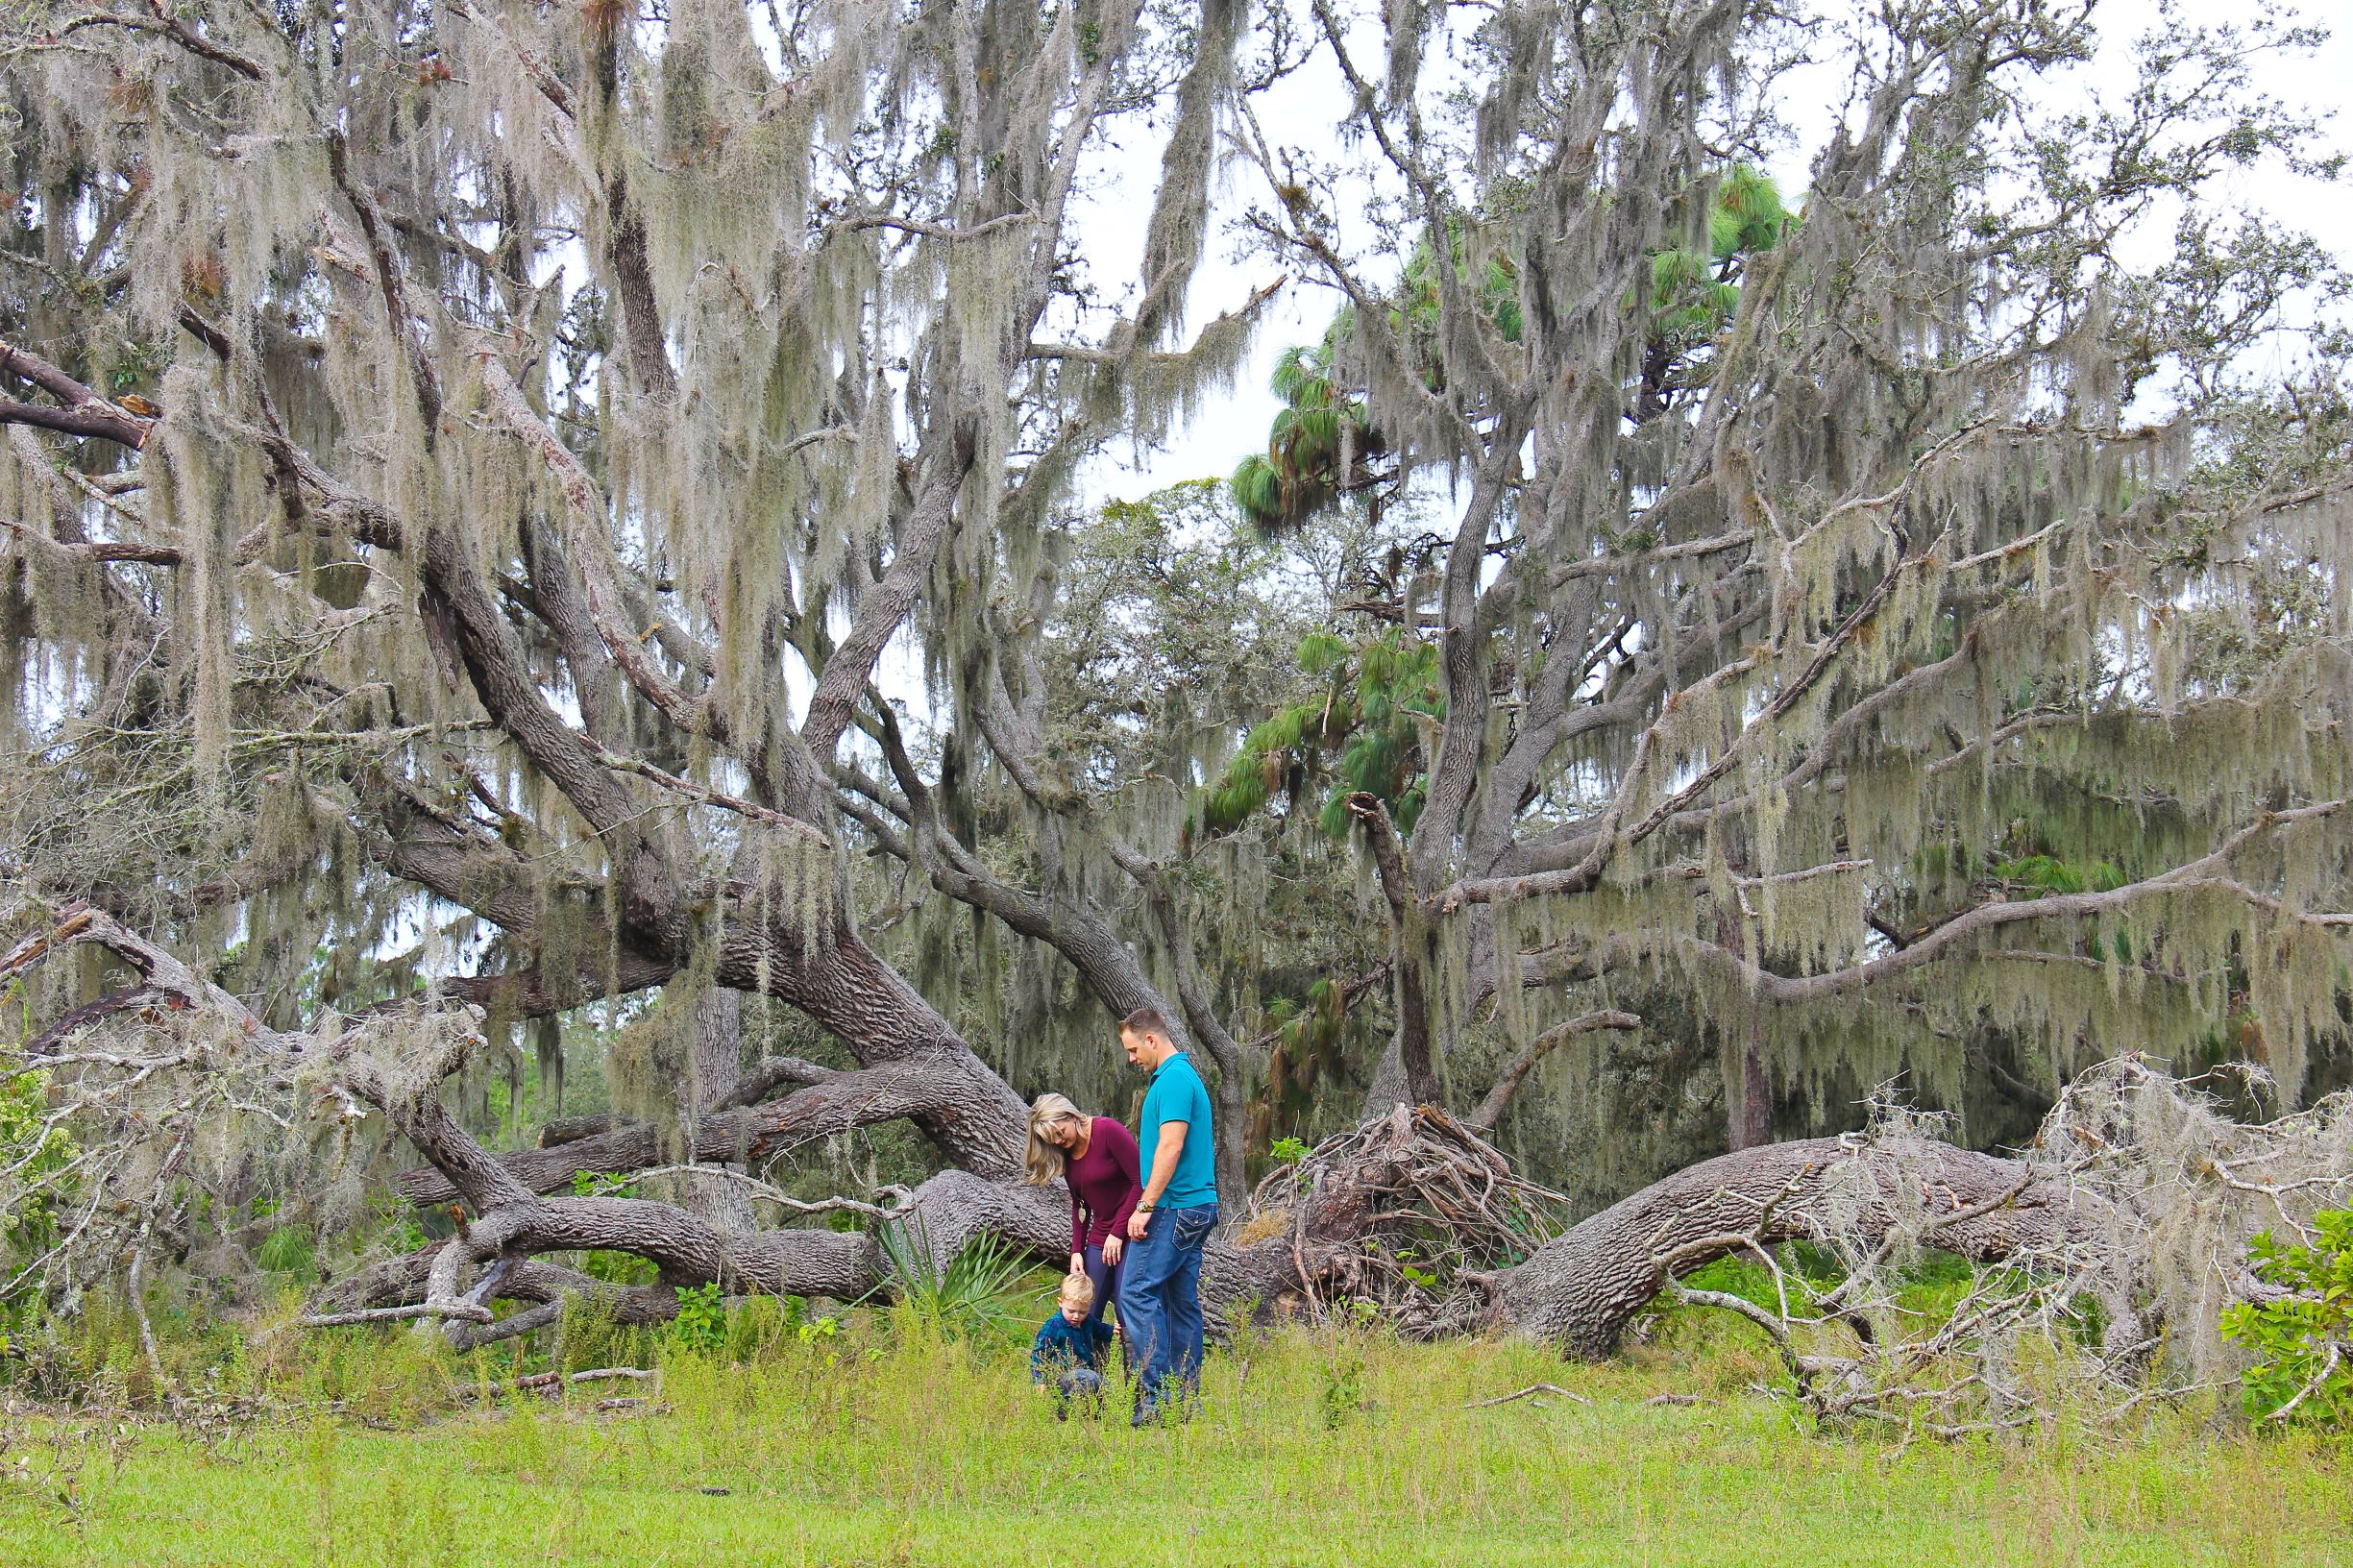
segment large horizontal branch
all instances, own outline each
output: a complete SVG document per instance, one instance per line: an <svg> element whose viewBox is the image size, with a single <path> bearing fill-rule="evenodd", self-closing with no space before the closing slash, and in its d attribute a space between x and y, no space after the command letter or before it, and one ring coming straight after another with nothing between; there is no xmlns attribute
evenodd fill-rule
<svg viewBox="0 0 2353 1568"><path fill-rule="evenodd" d="M2062 1184L2014 1161L1928 1142L1901 1165L1875 1158L1868 1144L1826 1139L1751 1147L1693 1165L1639 1191L1554 1239L1496 1281L1495 1311L1505 1322L1577 1355L1600 1356L1614 1348L1627 1323L1665 1287L1661 1258L1679 1275L1733 1250L1762 1228L1764 1241L1809 1237L1828 1220L1831 1207L1868 1232L1884 1232L1915 1206L1925 1208L1938 1246L1984 1262L2077 1234L2092 1222Z"/></svg>
<svg viewBox="0 0 2353 1568"><path fill-rule="evenodd" d="M944 1051L938 1056L903 1058L877 1067L832 1074L772 1104L746 1106L704 1116L696 1124L692 1150L666 1146L658 1129L647 1123L624 1124L602 1134L496 1157L507 1172L530 1192L544 1194L567 1188L578 1175L620 1175L683 1158L713 1164L763 1160L808 1141L884 1122L918 1115L969 1089L970 1068L979 1065ZM404 1194L419 1205L444 1204L458 1192L438 1169L421 1168L404 1173L398 1183Z"/></svg>
<svg viewBox="0 0 2353 1568"><path fill-rule="evenodd" d="M428 1305L424 1297L436 1265L492 1261L492 1269L468 1294L481 1299L541 1304L547 1311L516 1314L481 1330L451 1329L450 1339L462 1350L554 1324L567 1299L582 1301L621 1324L658 1324L677 1315L679 1287L717 1283L730 1294L788 1294L854 1300L888 1279L887 1257L870 1235L819 1230L723 1232L674 1206L635 1200L559 1198L502 1212L472 1225L463 1240L438 1242L331 1285L314 1300L311 1327L370 1321L391 1314L461 1316L464 1299ZM533 1252L619 1251L650 1259L664 1270L663 1284L624 1287L530 1256Z"/></svg>
<svg viewBox="0 0 2353 1568"><path fill-rule="evenodd" d="M2322 820L2344 809L2341 799L2269 815L2237 833L2211 854L2151 878L2109 891L1998 901L1980 905L1941 924L1900 949L1846 968L1795 977L1773 974L1743 956L1698 938L1676 932L1673 941L1694 952L1736 967L1754 993L1778 1002L1803 1002L1850 992L1935 960L1967 939L2018 922L2050 919L2076 919L2118 913L2145 898L2211 891L2264 910L2333 928L2353 928L2353 914L2293 912L2280 900L2220 874L2229 858L2258 834L2289 823Z"/></svg>
<svg viewBox="0 0 2353 1568"><path fill-rule="evenodd" d="M31 426L71 435L110 440L137 450L142 446L154 424L102 404L62 410L0 397L0 425L12 424Z"/></svg>
<svg viewBox="0 0 2353 1568"><path fill-rule="evenodd" d="M109 439L135 450L142 448L157 422L125 410L44 357L0 340L0 373L27 380L55 396L66 406L59 409L0 398L0 424L24 424L70 434Z"/></svg>

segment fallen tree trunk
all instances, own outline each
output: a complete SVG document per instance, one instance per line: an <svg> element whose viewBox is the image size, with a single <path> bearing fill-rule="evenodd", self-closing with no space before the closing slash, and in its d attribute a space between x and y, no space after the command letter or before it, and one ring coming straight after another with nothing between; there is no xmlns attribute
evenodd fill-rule
<svg viewBox="0 0 2353 1568"><path fill-rule="evenodd" d="M2022 1163L1933 1142L1920 1142L1903 1164L1869 1160L1865 1143L1855 1139L1824 1139L1755 1146L1702 1162L1635 1193L1540 1246L1525 1262L1494 1277L1492 1321L1581 1357L1601 1357L1615 1349L1626 1327L1667 1285L1659 1259L1673 1254L1672 1273L1679 1277L1743 1247L1752 1234L1765 1240L1808 1238L1834 1229L1865 1238L1882 1232L1909 1208L1954 1216L1991 1204L1987 1212L1937 1227L1936 1245L1982 1262L2002 1259L2022 1247L2064 1240L2086 1221L2052 1177Z"/></svg>

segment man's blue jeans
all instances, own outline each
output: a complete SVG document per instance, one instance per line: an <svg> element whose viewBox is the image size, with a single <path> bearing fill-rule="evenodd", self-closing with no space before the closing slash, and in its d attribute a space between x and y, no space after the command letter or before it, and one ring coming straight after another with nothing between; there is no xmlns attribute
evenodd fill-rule
<svg viewBox="0 0 2353 1568"><path fill-rule="evenodd" d="M1144 1238L1132 1242L1122 1259L1119 1307L1122 1328L1139 1380L1135 1420L1140 1424L1155 1418L1164 1400L1189 1395L1197 1386L1205 1347L1205 1331L1197 1288L1204 1248L1218 1220L1218 1209L1214 1203L1180 1210L1158 1210L1149 1214Z"/></svg>

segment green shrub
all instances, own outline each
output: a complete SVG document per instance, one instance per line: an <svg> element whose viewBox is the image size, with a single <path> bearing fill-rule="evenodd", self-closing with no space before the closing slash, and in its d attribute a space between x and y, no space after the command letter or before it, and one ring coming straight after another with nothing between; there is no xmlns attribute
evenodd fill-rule
<svg viewBox="0 0 2353 1568"><path fill-rule="evenodd" d="M669 1328L673 1341L685 1348L705 1353L719 1350L726 1344L728 1335L728 1312L719 1286L716 1282L699 1286L681 1287L677 1290L678 1311Z"/></svg>
<svg viewBox="0 0 2353 1568"><path fill-rule="evenodd" d="M11 1189L0 1206L0 1257L35 1257L57 1239L56 1214L76 1190L69 1171L79 1152L71 1134L61 1125L49 1125L48 1072L30 1068L19 1051L0 1048L0 1169L7 1171Z"/></svg>
<svg viewBox="0 0 2353 1568"><path fill-rule="evenodd" d="M2240 1302L2224 1310L2221 1334L2251 1351L2255 1360L2243 1376L2243 1388L2248 1413L2267 1421L2289 1421L2335 1429L2353 1423L2353 1210L2322 1212L2314 1217L2311 1243L2284 1243L2266 1231L2249 1247L2250 1263L2258 1279L2286 1292L2267 1302Z"/></svg>

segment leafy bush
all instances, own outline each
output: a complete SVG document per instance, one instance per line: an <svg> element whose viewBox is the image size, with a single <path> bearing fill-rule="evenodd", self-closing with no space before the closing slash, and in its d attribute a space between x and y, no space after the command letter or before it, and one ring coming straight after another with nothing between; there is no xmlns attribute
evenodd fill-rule
<svg viewBox="0 0 2353 1568"><path fill-rule="evenodd" d="M2290 1421L2338 1429L2353 1421L2353 1209L2315 1214L2310 1244L2282 1242L2267 1231L2255 1237L2248 1251L2256 1278L2285 1292L2268 1301L2236 1303L2223 1311L2220 1329L2225 1337L2249 1349L2256 1359L2243 1378L2247 1411L2265 1421Z"/></svg>
<svg viewBox="0 0 2353 1568"><path fill-rule="evenodd" d="M728 1311L719 1285L715 1282L699 1286L683 1287L677 1290L678 1311L670 1328L674 1341L686 1348L705 1352L716 1351L724 1346L728 1336Z"/></svg>

